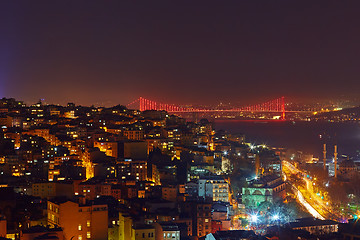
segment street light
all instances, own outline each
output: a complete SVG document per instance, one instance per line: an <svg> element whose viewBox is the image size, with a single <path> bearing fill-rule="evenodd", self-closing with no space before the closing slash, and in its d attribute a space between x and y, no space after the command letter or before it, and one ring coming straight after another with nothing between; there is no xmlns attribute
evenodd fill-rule
<svg viewBox="0 0 360 240"><path fill-rule="evenodd" d="M256 222L258 221L258 217L255 213L254 215L251 215L250 218L251 222L257 223Z"/></svg>
<svg viewBox="0 0 360 240"><path fill-rule="evenodd" d="M273 217L272 215L272 219L275 221L279 220L280 218L281 217L277 214L276 213Z"/></svg>

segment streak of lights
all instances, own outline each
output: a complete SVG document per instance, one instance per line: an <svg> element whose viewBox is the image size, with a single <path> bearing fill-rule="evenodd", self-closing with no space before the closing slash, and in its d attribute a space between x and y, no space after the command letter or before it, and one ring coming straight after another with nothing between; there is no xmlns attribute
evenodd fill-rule
<svg viewBox="0 0 360 240"><path fill-rule="evenodd" d="M323 220L325 220L325 218L324 217L320 215L320 213L315 210L305 199L302 194L297 188L293 187L294 191L295 190L299 201L313 217Z"/></svg>
<svg viewBox="0 0 360 240"><path fill-rule="evenodd" d="M303 195L300 190L299 190L294 186L292 185L293 190L296 192L297 197L299 201L312 216L319 219L324 220L325 218L313 207L306 201ZM283 164L287 166L289 170L293 173L299 173L300 171L287 161L284 161ZM305 180L307 189L309 191L313 190L311 189L312 185L310 180L306 178L302 178ZM321 206L323 204L319 203L317 203Z"/></svg>

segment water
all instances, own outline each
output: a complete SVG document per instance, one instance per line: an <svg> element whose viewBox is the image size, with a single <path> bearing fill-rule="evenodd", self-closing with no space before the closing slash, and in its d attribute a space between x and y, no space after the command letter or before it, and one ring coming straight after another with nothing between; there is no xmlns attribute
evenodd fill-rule
<svg viewBox="0 0 360 240"><path fill-rule="evenodd" d="M357 160L360 159L360 124L348 122L344 123L316 122L297 122L295 123L287 121L254 121L232 120L215 120L214 125L216 130L222 129L232 133L242 133L246 135L246 141L259 144L265 144L276 147L282 147L291 148L302 151L306 153L312 154L316 157L322 157L323 144L326 143L327 145L328 158L333 154L334 144L337 143L339 154L349 155Z"/></svg>

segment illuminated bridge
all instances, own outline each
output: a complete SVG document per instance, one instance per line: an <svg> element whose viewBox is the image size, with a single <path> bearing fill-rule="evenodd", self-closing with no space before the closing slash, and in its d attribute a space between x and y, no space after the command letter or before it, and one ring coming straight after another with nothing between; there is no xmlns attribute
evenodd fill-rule
<svg viewBox="0 0 360 240"><path fill-rule="evenodd" d="M220 109L215 108L213 109L198 108L190 107L185 107L177 106L173 104L161 103L140 97L126 106L133 107L139 109L140 111L151 110L162 110L166 111L170 113L194 113L199 112L197 113L218 112L266 112L281 113L282 119L285 119L285 98L281 97L270 101L259 104L243 107L238 108Z"/></svg>

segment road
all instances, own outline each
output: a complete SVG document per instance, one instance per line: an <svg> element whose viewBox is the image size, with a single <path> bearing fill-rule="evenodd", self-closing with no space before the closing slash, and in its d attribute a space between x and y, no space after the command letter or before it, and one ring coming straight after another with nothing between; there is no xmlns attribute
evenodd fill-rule
<svg viewBox="0 0 360 240"><path fill-rule="evenodd" d="M332 209L330 204L324 200L321 196L316 193L313 186L317 184L316 181L313 181L306 176L308 175L294 166L294 165L287 161L283 161L283 171L286 176L287 181L291 184L292 188L298 199L301 205L303 205L311 215L317 218L322 219L339 219L340 216L337 216ZM301 177L302 180L304 180L304 186L300 185L296 186L294 179L291 179L291 173Z"/></svg>
<svg viewBox="0 0 360 240"><path fill-rule="evenodd" d="M301 205L305 207L305 209L314 217L323 220L325 220L325 218L313 207L306 201L300 190L298 190L293 184L292 186L293 192L296 194L299 201Z"/></svg>

